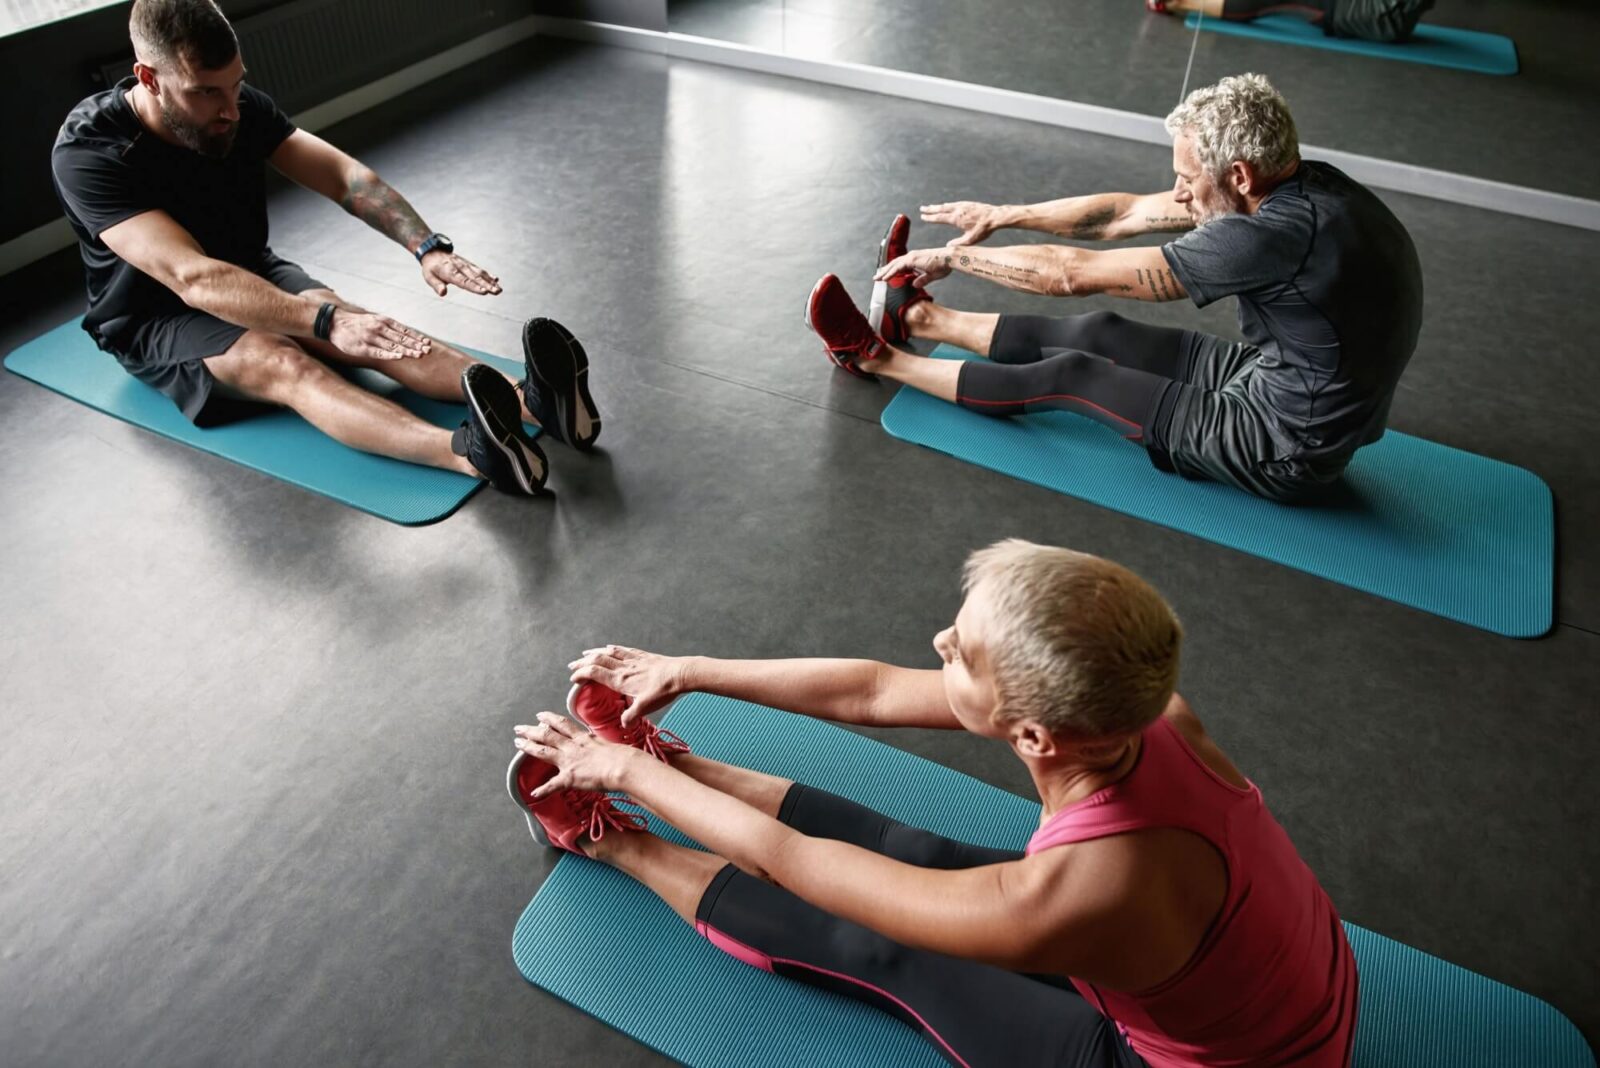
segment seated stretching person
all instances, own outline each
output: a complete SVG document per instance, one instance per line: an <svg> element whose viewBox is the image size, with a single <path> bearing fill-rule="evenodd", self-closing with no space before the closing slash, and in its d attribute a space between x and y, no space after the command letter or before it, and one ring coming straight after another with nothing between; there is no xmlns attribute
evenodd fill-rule
<svg viewBox="0 0 1600 1068"><path fill-rule="evenodd" d="M1321 26L1327 35L1362 39L1383 43L1401 42L1409 39L1422 14L1433 7L1434 0L1146 0L1146 8L1157 13L1203 13L1205 17L1240 21L1280 13L1300 15Z"/></svg>
<svg viewBox="0 0 1600 1068"><path fill-rule="evenodd" d="M1283 98L1260 75L1242 75L1193 92L1165 121L1174 138L1175 190L1144 196L1104 193L1015 208L967 202L924 207L923 219L958 226L964 232L944 248L905 252L907 221L898 218L884 241L869 320L862 318L835 275L825 276L811 294L806 317L836 364L859 373L881 375L980 412L999 416L1060 407L1097 419L1146 448L1155 466L1192 478L1212 478L1274 500L1303 500L1337 478L1358 448L1382 436L1394 389L1414 349L1422 318L1422 280L1416 252L1404 227L1375 195L1329 164L1300 160L1294 124ZM1143 325L1106 312L1061 318L958 312L932 303L922 286L955 270L983 277L1015 290L1062 296L1101 294L1155 302L1191 297L1199 307L1235 295L1244 344L1193 331ZM968 247L1009 225L1083 239L1119 239L1157 231L1189 230L1168 245L1097 251L1055 244L982 249ZM990 363L924 359L897 348L912 337L948 342L990 357Z"/></svg>
<svg viewBox="0 0 1600 1068"><path fill-rule="evenodd" d="M211 426L238 413L238 399L288 406L330 436L357 449L483 477L507 492L534 494L546 480L546 457L522 429L523 420L539 422L550 436L583 449L591 447L601 425L586 385L587 358L569 331L549 319L532 319L524 326L525 375L521 398L504 374L400 323L357 307L269 249L264 163L331 200L416 255L425 281L442 297L451 284L477 294L500 294L499 280L455 253L448 237L432 232L406 200L368 168L314 135L297 129L265 94L242 83L246 71L231 25L211 0L135 0L129 26L136 57L134 76L83 101L68 115L51 154L56 188L84 260L90 302L83 326L130 374L167 394L196 426ZM324 363L374 369L425 396L468 404L468 418L454 435L338 374Z"/></svg>
<svg viewBox="0 0 1600 1068"><path fill-rule="evenodd" d="M521 727L507 781L539 839L606 862L644 883L711 942L745 962L860 998L924 1029L951 1063L968 1066L1284 1066L1344 1068L1350 1058L1357 1006L1357 970L1335 909L1253 787L1223 754L1175 688L1182 630L1154 589L1120 565L1084 554L1011 540L973 554L966 565L964 603L952 626L933 639L943 670L916 670L857 660L722 661L666 657L614 646L588 652L575 665L571 708L595 733L550 712ZM641 716L690 690L716 693L844 723L967 730L1006 743L1027 768L1043 802L1040 826L1024 853L969 845L906 826L827 792L696 756ZM712 851L676 847L647 832L641 817L618 810L602 791L622 791Z"/></svg>

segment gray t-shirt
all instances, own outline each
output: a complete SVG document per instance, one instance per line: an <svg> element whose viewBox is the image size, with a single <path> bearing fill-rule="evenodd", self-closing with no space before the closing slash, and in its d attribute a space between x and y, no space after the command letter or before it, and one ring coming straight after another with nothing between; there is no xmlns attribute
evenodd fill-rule
<svg viewBox="0 0 1600 1068"><path fill-rule="evenodd" d="M1255 213L1217 217L1162 248L1167 262L1198 307L1230 295L1238 298L1238 320L1245 340L1262 351L1245 382L1248 398L1265 413L1284 460L1304 460L1326 470L1338 470L1360 446L1381 438L1395 387L1414 350L1422 321L1423 289L1419 259L1406 229L1374 194L1329 164L1304 160L1294 175L1269 194Z"/></svg>

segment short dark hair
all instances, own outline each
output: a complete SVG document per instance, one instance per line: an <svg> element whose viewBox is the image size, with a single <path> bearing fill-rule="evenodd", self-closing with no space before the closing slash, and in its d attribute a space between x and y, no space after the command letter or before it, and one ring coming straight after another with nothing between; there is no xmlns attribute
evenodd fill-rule
<svg viewBox="0 0 1600 1068"><path fill-rule="evenodd" d="M231 25L213 0L134 0L130 19L130 36L137 52L142 55L168 59L177 58L209 71L227 66L239 52L238 42Z"/></svg>

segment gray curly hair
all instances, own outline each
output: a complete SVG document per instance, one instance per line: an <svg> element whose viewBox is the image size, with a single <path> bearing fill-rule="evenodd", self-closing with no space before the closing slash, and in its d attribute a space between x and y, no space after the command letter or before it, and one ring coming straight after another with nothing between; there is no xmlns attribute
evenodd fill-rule
<svg viewBox="0 0 1600 1068"><path fill-rule="evenodd" d="M1286 101L1264 76L1249 73L1224 78L1215 85L1195 90L1166 117L1165 126L1170 135L1188 132L1201 165L1212 177L1220 179L1235 160L1244 161L1266 176L1280 173L1299 158L1297 131Z"/></svg>

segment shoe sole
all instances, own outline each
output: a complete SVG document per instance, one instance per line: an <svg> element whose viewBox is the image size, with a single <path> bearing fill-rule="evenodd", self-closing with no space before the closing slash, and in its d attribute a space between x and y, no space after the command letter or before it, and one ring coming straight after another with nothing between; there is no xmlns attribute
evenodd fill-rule
<svg viewBox="0 0 1600 1068"><path fill-rule="evenodd" d="M524 759L531 759L524 753L518 752L512 759L508 766L506 784L508 793L524 816L531 834L535 841L544 847L551 848L552 844L543 830L542 826L522 798L517 785L517 769Z"/></svg>
<svg viewBox="0 0 1600 1068"><path fill-rule="evenodd" d="M475 416L489 431L490 440L509 463L518 485L524 493L531 496L539 493L544 486L548 470L545 457L535 444L522 436L519 419L515 428L509 426L501 414L487 406L477 390L471 387L468 372L463 372L462 387L469 407Z"/></svg>
<svg viewBox="0 0 1600 1068"><path fill-rule="evenodd" d="M825 342L824 352L830 362L839 368L859 378L866 380L875 380L876 376L863 371L846 362L839 360ZM811 310L820 289L831 275L822 277L814 286L806 302L804 320L807 327L821 339L812 321Z"/></svg>
<svg viewBox="0 0 1600 1068"><path fill-rule="evenodd" d="M893 331L886 330L883 318L887 301L888 281L874 281L868 312L868 322L879 335L887 339ZM880 242L876 267L882 269L890 260L888 247L901 217L897 215Z"/></svg>
<svg viewBox="0 0 1600 1068"><path fill-rule="evenodd" d="M536 377L539 387L558 398L557 409L560 437L579 450L591 450L601 430L602 422L587 385L588 360L585 351L572 333L560 323L549 319L534 319L524 327L524 351L532 355L527 370ZM561 346L536 346L530 343L531 329L541 329L534 324L540 324L562 342ZM577 431L580 404L589 421L589 434L580 437Z"/></svg>

